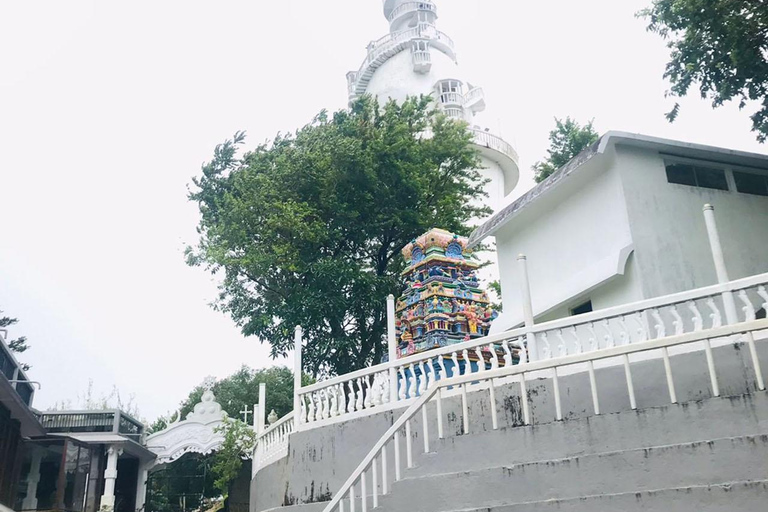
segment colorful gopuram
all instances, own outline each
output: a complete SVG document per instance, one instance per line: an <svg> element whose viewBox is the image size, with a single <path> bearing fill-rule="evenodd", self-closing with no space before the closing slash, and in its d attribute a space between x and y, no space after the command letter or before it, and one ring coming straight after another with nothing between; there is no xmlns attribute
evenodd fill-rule
<svg viewBox="0 0 768 512"><path fill-rule="evenodd" d="M476 274L480 264L467 246L467 239L440 229L432 229L405 247L402 253L408 265L402 274L406 284L403 294L396 303L398 350L398 358L436 348L488 335L490 323L498 316L491 306L487 292L481 289Z"/></svg>

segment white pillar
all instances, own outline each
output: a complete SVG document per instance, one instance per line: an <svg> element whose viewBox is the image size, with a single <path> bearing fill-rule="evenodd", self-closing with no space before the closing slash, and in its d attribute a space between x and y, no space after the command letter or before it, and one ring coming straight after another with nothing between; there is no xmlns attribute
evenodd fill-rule
<svg viewBox="0 0 768 512"><path fill-rule="evenodd" d="M137 492L136 497L136 504L135 508L137 512L143 511L146 502L147 484L149 471L153 463L151 462L140 462L138 470Z"/></svg>
<svg viewBox="0 0 768 512"><path fill-rule="evenodd" d="M534 323L529 277L527 263L527 258L524 254L519 254L518 259L521 277L521 288L523 312L526 329L533 327ZM526 336L529 361L535 361L539 360L536 337L532 333L528 333Z"/></svg>
<svg viewBox="0 0 768 512"><path fill-rule="evenodd" d="M265 430L266 406L266 383L260 383L259 386L258 409L258 414L256 426L256 430L257 434L261 434Z"/></svg>
<svg viewBox="0 0 768 512"><path fill-rule="evenodd" d="M22 510L36 510L38 501L36 496L40 477L40 469L42 458L42 451L34 448L27 483L26 496L22 504Z"/></svg>
<svg viewBox="0 0 768 512"><path fill-rule="evenodd" d="M390 401L394 402L398 400L398 381L396 364L397 356L397 350L395 298L391 293L387 298L387 339L388 343L389 371L390 393Z"/></svg>
<svg viewBox="0 0 768 512"><path fill-rule="evenodd" d="M108 456L106 468L104 472L105 483L104 486L104 492L101 498L100 506L100 510L114 510L115 498L114 492L115 490L115 483L117 476L117 467L118 459L122 451L115 446L110 446L107 450L107 454Z"/></svg>
<svg viewBox="0 0 768 512"><path fill-rule="evenodd" d="M300 398L299 394L302 386L302 377L303 373L302 356L303 332L301 326L297 326L295 330L294 355L294 420L296 425L298 425L301 417L300 408L301 410ZM266 413L262 410L262 414Z"/></svg>
<svg viewBox="0 0 768 512"><path fill-rule="evenodd" d="M714 208L711 204L706 204L703 209L706 226L716 271L717 275L718 283L723 284L730 282L717 226L714 213ZM725 292L723 295L727 323L732 325L739 322L735 301L732 292Z"/></svg>

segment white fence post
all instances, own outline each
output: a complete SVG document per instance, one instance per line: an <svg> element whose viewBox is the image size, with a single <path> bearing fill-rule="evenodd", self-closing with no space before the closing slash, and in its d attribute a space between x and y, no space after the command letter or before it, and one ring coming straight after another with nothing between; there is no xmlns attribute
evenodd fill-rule
<svg viewBox="0 0 768 512"><path fill-rule="evenodd" d="M259 386L258 409L258 416L256 426L256 431L258 435L262 434L265 430L266 406L266 383L260 383Z"/></svg>
<svg viewBox="0 0 768 512"><path fill-rule="evenodd" d="M518 258L521 276L521 288L524 319L526 328L531 328L534 324L530 286L527 263L527 257L521 253ZM539 357L536 338L530 331L526 336L529 358L530 361L538 361Z"/></svg>
<svg viewBox="0 0 768 512"><path fill-rule="evenodd" d="M302 386L302 376L303 372L302 361L302 352L303 334L301 326L297 326L295 330L294 355L294 413L295 421L298 427L301 418L300 409L301 407L299 394Z"/></svg>
<svg viewBox="0 0 768 512"><path fill-rule="evenodd" d="M398 400L398 383L396 370L397 348L395 309L395 298L391 293L387 298L387 328L388 344L389 366L390 398L393 403Z"/></svg>
<svg viewBox="0 0 768 512"><path fill-rule="evenodd" d="M714 213L714 207L709 204L705 204L703 211L709 240L719 284L727 284L730 280L725 262L721 243ZM734 298L732 292L723 292L723 298L727 322L731 325L738 323L738 316Z"/></svg>

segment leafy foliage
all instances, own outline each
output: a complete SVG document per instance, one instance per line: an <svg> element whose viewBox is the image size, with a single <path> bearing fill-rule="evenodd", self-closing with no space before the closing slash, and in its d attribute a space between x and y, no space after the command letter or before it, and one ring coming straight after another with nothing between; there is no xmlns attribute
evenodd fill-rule
<svg viewBox="0 0 768 512"><path fill-rule="evenodd" d="M714 109L731 100L738 100L740 108L744 108L750 100L758 102L759 108L751 117L758 140L763 143L768 135L768 9L764 0L655 0L650 8L641 11L638 15L648 20L648 30L658 34L667 40L671 53L664 76L672 83L668 96L683 98L696 83L702 98L710 98ZM677 102L667 116L670 122L675 120L681 108Z"/></svg>
<svg viewBox="0 0 768 512"><path fill-rule="evenodd" d="M242 421L234 419L227 419L222 426L218 427L216 431L224 434L224 441L214 456L212 470L215 476L214 486L221 492L225 499L228 495L230 485L238 476L242 468L244 458L250 457L253 453L256 442L256 432Z"/></svg>
<svg viewBox="0 0 768 512"><path fill-rule="evenodd" d="M27 343L27 339L24 335L20 337L9 341L7 341L8 346L11 351L19 354L25 352L30 348ZM0 324L0 328L6 328L10 326L18 324L18 319L5 316L0 316ZM22 368L27 372L30 368L29 364L19 363ZM0 315L2 315L3 311L0 309Z"/></svg>
<svg viewBox="0 0 768 512"><path fill-rule="evenodd" d="M284 356L293 347L295 326L305 327L304 370L313 375L343 373L380 361L385 351L386 295L400 291L399 274L404 266L399 252L408 242L434 226L468 235L467 221L491 212L487 207L476 206L483 195L478 159L465 124L450 120L433 109L427 97L411 98L400 104L391 101L382 107L370 97L361 98L351 108L331 115L321 112L311 123L291 135L280 135L238 159L237 148L245 142L243 133L217 147L212 162L204 165L189 197L200 206L199 245L187 251L189 265L202 265L213 273L224 273L216 307L232 316L244 333L270 343L272 357Z"/></svg>
<svg viewBox="0 0 768 512"><path fill-rule="evenodd" d="M594 119L582 127L579 123L567 116L565 121L555 118L556 127L549 133L550 146L547 159L536 163L533 167L535 182L540 183L588 147L595 143L599 137L593 126Z"/></svg>

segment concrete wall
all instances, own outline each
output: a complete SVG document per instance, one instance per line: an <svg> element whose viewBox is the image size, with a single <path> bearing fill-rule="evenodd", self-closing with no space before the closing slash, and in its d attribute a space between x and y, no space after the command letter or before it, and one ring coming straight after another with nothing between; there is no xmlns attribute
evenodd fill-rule
<svg viewBox="0 0 768 512"><path fill-rule="evenodd" d="M700 163L700 161L683 160L663 156L656 152L620 145L616 149L618 170L620 174L635 247L638 270L642 278L643 297L647 298L674 293L713 284L717 282L702 210L706 203L713 204L731 280L768 271L768 197L764 197L738 193L732 180L730 192L667 183L665 160ZM732 168L727 165L713 164L729 173Z"/></svg>
<svg viewBox="0 0 768 512"><path fill-rule="evenodd" d="M289 456L261 470L251 484L251 511L260 512L276 507L327 500L340 488L374 444L392 424L399 412L384 413L331 426L293 434L290 439ZM714 348L722 396L738 396L753 391L756 387L748 352L745 346L738 344ZM706 360L704 352L672 355L672 366L680 403L694 402L711 397ZM661 407L669 404L662 360L633 362L632 369L639 409ZM561 395L565 421L572 421L593 416L591 392L587 373L579 373L560 377ZM629 410L629 399L622 365L596 369L601 411L603 415ZM537 428L555 422L555 411L553 390L550 378L533 380L542 376L531 375L528 390L534 427L523 427L535 433ZM498 385L496 392L500 427L514 427L523 426L519 384ZM487 389L469 393L470 433L474 435L492 429ZM444 399L445 433L449 438L463 434L463 422L459 397ZM418 465L422 450L420 414L413 422L414 446ZM494 447L479 443L472 456L476 459L461 462L476 466ZM768 367L768 342L758 344L763 367ZM436 421L430 421L430 436L433 441L437 439ZM589 435L589 430L575 429L573 435ZM428 406L429 418L435 417L434 403ZM670 425L670 428L686 429L686 425ZM390 450L388 459L391 467L394 458Z"/></svg>

